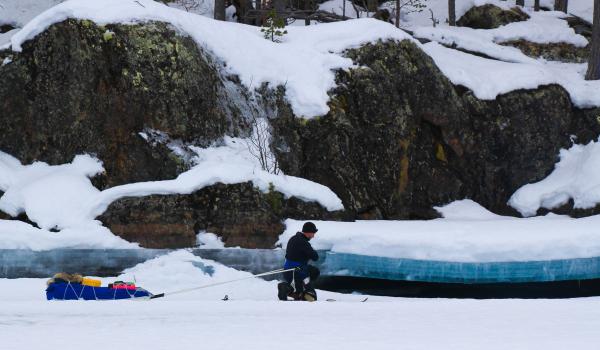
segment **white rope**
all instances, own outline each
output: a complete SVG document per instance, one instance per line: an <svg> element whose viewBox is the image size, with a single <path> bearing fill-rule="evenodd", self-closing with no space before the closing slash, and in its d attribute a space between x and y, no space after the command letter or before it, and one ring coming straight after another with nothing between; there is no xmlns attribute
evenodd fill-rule
<svg viewBox="0 0 600 350"><path fill-rule="evenodd" d="M283 269L279 269L259 274L237 279L209 284L191 288L181 290L177 291L162 293L164 296L177 294L184 293L200 289L207 288L219 285L240 281L254 278L259 277L286 272L289 271L293 271L297 269L295 268L285 269L281 268Z"/></svg>

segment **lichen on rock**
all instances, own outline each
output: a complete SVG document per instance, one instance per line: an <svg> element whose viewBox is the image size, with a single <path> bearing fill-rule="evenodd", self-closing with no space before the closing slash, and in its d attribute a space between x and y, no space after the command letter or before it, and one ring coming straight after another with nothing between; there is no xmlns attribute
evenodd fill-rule
<svg viewBox="0 0 600 350"><path fill-rule="evenodd" d="M509 10L505 10L492 4L487 4L480 6L475 6L469 9L457 22L458 26L474 28L475 29L493 29L510 23L528 20L530 16L523 12L519 7L515 7Z"/></svg>

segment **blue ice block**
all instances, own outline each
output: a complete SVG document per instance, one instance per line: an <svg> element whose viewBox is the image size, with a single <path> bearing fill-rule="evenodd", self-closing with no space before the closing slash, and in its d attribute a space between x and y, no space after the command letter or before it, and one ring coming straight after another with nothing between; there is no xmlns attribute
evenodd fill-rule
<svg viewBox="0 0 600 350"><path fill-rule="evenodd" d="M452 283L544 282L555 281L593 279L600 278L600 257L537 261L501 262L453 262L381 257L341 253L327 252L324 259L319 265L324 275L373 278L392 280Z"/></svg>

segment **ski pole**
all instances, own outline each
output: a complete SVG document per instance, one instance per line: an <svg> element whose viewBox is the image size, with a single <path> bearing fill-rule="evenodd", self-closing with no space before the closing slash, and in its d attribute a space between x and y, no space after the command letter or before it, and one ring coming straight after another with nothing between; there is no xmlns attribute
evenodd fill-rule
<svg viewBox="0 0 600 350"><path fill-rule="evenodd" d="M253 278L271 275L291 271L296 270L299 268L298 267L287 269L279 269L266 272L259 274L237 279L226 281L209 284L191 288L184 289L176 291L170 292L165 292L151 296L150 299L154 299L164 297L168 295L172 295L177 294L188 292L200 289L207 288L229 283L245 280Z"/></svg>

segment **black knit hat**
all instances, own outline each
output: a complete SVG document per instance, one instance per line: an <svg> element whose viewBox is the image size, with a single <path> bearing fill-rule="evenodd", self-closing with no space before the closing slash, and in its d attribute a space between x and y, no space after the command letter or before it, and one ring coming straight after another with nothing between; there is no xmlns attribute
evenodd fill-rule
<svg viewBox="0 0 600 350"><path fill-rule="evenodd" d="M302 228L302 232L307 233L315 233L318 231L314 223L310 222L305 222Z"/></svg>

